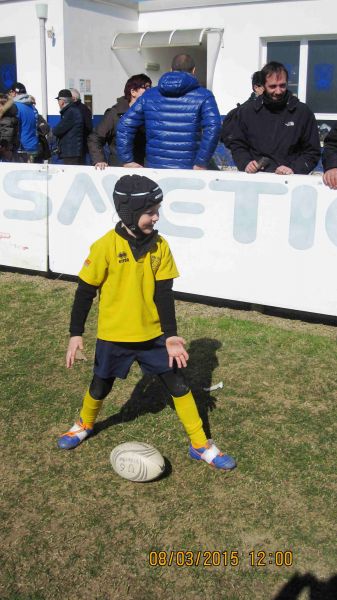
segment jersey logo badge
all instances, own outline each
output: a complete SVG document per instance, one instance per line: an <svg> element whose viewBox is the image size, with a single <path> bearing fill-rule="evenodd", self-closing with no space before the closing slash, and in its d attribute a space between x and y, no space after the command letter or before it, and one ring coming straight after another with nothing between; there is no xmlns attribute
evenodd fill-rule
<svg viewBox="0 0 337 600"><path fill-rule="evenodd" d="M151 255L151 266L154 273L156 273L160 265L160 258L155 256Z"/></svg>
<svg viewBox="0 0 337 600"><path fill-rule="evenodd" d="M127 253L125 252L121 252L117 254L118 258L118 262L121 263L129 262L129 258L127 257Z"/></svg>
<svg viewBox="0 0 337 600"><path fill-rule="evenodd" d="M87 267L89 267L91 263L91 260L87 259L84 261L84 266Z"/></svg>

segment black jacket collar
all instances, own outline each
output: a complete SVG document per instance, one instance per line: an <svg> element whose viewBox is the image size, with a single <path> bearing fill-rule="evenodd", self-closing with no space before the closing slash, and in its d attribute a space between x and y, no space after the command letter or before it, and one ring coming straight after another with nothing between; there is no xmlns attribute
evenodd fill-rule
<svg viewBox="0 0 337 600"><path fill-rule="evenodd" d="M291 112L295 111L298 105L299 101L299 99L290 92L288 92L289 97L286 105L286 109ZM263 106L267 107L267 106L264 101L264 95L262 94L253 102L255 111L257 112L261 110Z"/></svg>
<svg viewBox="0 0 337 600"><path fill-rule="evenodd" d="M74 102L71 102L66 105L60 110L60 114L62 115L72 106L74 106Z"/></svg>

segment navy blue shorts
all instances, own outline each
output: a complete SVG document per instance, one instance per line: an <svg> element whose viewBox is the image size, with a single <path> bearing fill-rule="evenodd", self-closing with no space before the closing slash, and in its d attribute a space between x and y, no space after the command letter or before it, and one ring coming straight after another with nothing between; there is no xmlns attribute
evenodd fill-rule
<svg viewBox="0 0 337 600"><path fill-rule="evenodd" d="M113 342L97 339L94 368L94 374L103 379L114 377L125 379L128 374L133 362L137 361L143 373L150 374L159 374L173 370L169 366L169 357L166 349L165 336L162 335L154 339L144 342Z"/></svg>

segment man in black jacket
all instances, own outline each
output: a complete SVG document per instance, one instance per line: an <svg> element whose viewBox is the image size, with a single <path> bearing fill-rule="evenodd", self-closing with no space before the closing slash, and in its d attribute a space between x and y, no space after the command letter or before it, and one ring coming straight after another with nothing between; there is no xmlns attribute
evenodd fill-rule
<svg viewBox="0 0 337 600"><path fill-rule="evenodd" d="M58 140L59 155L65 165L77 165L84 164L83 158L84 156L84 120L80 109L73 103L71 91L67 88L59 91L57 98L60 109L61 119L59 123L54 127L52 131L54 135Z"/></svg>
<svg viewBox="0 0 337 600"><path fill-rule="evenodd" d="M247 103L239 109L230 145L233 158L239 170L252 174L260 170L283 175L298 174L308 174L313 170L320 158L320 144L316 120L311 110L287 89L288 79L288 73L283 64L275 62L269 62L261 71L264 93L252 102Z"/></svg>

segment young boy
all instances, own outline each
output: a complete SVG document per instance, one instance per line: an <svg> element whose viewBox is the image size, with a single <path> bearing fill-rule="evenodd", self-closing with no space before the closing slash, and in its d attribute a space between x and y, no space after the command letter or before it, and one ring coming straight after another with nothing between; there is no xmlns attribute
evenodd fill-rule
<svg viewBox="0 0 337 600"><path fill-rule="evenodd" d="M72 310L70 328L71 335L66 356L66 364L68 368L73 365L76 352L83 349L82 337L85 321L96 293L99 288L99 316L93 379L84 397L79 421L57 441L59 448L68 449L74 448L90 435L104 399L110 392L116 377L125 379L133 362L137 361L144 373L157 374L172 396L176 411L190 439L189 456L194 459L205 461L213 467L226 471L234 469L236 464L233 458L220 452L212 441L206 439L202 424L194 399L182 373L182 367L186 367L188 356L185 347L185 340L177 335L172 283L178 272L168 244L154 228L159 218L159 207L164 195L159 186L147 177L136 175L125 175L117 181L113 195L116 210L121 220L116 227L94 243L79 275L79 281Z"/></svg>

